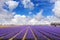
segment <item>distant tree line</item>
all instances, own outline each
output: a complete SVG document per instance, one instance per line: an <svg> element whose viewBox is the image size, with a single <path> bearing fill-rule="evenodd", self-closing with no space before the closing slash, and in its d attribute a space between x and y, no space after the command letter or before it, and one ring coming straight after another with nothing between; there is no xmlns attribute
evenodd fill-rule
<svg viewBox="0 0 60 40"><path fill-rule="evenodd" d="M52 26L60 26L60 23L51 23Z"/></svg>

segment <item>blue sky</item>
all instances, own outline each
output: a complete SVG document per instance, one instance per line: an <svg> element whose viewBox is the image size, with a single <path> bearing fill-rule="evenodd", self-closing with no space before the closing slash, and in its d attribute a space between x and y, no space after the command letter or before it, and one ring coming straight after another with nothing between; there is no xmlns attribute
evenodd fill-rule
<svg viewBox="0 0 60 40"><path fill-rule="evenodd" d="M60 22L60 4L59 6L60 2L59 0L0 0L0 24L16 24L23 25L21 24L25 25L29 25L27 24L33 25L31 24L35 25L34 24L36 25L41 24L49 24L53 22Z"/></svg>
<svg viewBox="0 0 60 40"><path fill-rule="evenodd" d="M33 15L36 15L40 10L43 9L43 13L42 14L43 16L53 15L53 11L52 10L54 8L54 3L50 3L50 1L47 0L38 0L37 2L36 0L31 0L31 2L33 2L34 5L34 8L32 10L28 8L24 8L24 5L22 4L22 2L21 2L22 0L13 0L19 2L18 6L13 11L16 12L16 14L20 14L20 15L33 16ZM29 12L32 12L32 14L29 14ZM8 9L7 7L5 7L5 9ZM36 5L38 5L36 6ZM6 6L7 6L7 5Z"/></svg>

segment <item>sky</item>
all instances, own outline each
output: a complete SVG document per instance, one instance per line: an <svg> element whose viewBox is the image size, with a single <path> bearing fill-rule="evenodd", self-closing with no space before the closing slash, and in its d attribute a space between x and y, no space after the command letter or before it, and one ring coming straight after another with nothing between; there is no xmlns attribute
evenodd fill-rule
<svg viewBox="0 0 60 40"><path fill-rule="evenodd" d="M0 0L0 24L4 24L2 25L7 24L12 24L25 25L30 25L28 24L33 25L45 24L49 24L53 22L60 22L60 4L59 6L60 2L59 0Z"/></svg>

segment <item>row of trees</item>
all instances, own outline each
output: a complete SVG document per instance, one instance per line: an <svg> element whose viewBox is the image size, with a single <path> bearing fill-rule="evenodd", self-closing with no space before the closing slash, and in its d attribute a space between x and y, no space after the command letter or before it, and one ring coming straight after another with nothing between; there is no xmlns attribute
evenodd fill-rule
<svg viewBox="0 0 60 40"><path fill-rule="evenodd" d="M60 23L51 23L52 26L60 26Z"/></svg>

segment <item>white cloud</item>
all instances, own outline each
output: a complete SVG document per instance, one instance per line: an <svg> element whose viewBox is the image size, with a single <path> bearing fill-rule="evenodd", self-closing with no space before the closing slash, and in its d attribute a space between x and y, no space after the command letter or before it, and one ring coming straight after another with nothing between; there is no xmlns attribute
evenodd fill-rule
<svg viewBox="0 0 60 40"><path fill-rule="evenodd" d="M44 20L44 19L38 22L40 25L50 25L50 22L48 20Z"/></svg>
<svg viewBox="0 0 60 40"><path fill-rule="evenodd" d="M30 20L29 20L28 24L33 25L50 25L50 22L46 19L44 19L40 20L40 21L34 18Z"/></svg>
<svg viewBox="0 0 60 40"><path fill-rule="evenodd" d="M12 22L19 25L19 24L22 25L26 25L28 22L29 18L24 15L15 15L13 19L12 18Z"/></svg>
<svg viewBox="0 0 60 40"><path fill-rule="evenodd" d="M34 18L30 19L32 20L29 20L28 24L31 25L36 25L38 22L39 21Z"/></svg>
<svg viewBox="0 0 60 40"><path fill-rule="evenodd" d="M33 25L40 25L40 24L44 25L45 24L50 25L49 19L48 21L47 18L43 16L42 17L43 10L39 10L41 11L36 14L38 15L36 15L32 18L29 20L28 24Z"/></svg>
<svg viewBox="0 0 60 40"><path fill-rule="evenodd" d="M13 1L11 0L0 0L0 6L2 7L3 6L5 2L9 1Z"/></svg>
<svg viewBox="0 0 60 40"><path fill-rule="evenodd" d="M9 9L13 9L17 7L19 2L13 1L7 1L6 4L8 5Z"/></svg>
<svg viewBox="0 0 60 40"><path fill-rule="evenodd" d="M55 6L53 10L55 15L58 17L60 17L60 1L56 1L55 4Z"/></svg>
<svg viewBox="0 0 60 40"><path fill-rule="evenodd" d="M36 4L36 6L39 6L39 4Z"/></svg>
<svg viewBox="0 0 60 40"><path fill-rule="evenodd" d="M60 1L60 0L50 0L51 3L55 3L56 1Z"/></svg>
<svg viewBox="0 0 60 40"><path fill-rule="evenodd" d="M1 23L4 24L9 24L11 20L14 16L15 13L13 12L7 11L7 10L3 8L5 2L9 1L13 1L11 0L0 0L0 25Z"/></svg>
<svg viewBox="0 0 60 40"><path fill-rule="evenodd" d="M50 0L51 3L58 1L56 0Z"/></svg>
<svg viewBox="0 0 60 40"><path fill-rule="evenodd" d="M34 7L33 1L32 3L31 0L23 0L22 3L24 5L24 9L25 8L33 9Z"/></svg>
<svg viewBox="0 0 60 40"><path fill-rule="evenodd" d="M29 12L29 14L32 14L32 12Z"/></svg>
<svg viewBox="0 0 60 40"><path fill-rule="evenodd" d="M51 22L60 22L60 19L55 16L47 16L47 20L48 18L49 22L53 23Z"/></svg>
<svg viewBox="0 0 60 40"><path fill-rule="evenodd" d="M40 20L45 17L43 15L42 17L43 10L39 10L41 11L37 13L37 15L33 16L36 18L34 19Z"/></svg>

